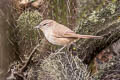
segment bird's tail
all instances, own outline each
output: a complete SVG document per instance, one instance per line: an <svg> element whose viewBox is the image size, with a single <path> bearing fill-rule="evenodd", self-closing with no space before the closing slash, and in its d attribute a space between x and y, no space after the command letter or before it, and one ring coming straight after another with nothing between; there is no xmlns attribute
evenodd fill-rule
<svg viewBox="0 0 120 80"><path fill-rule="evenodd" d="M78 38L84 38L88 39L91 38L102 39L103 37L102 36L98 36L88 35L83 35L77 34L78 36Z"/></svg>

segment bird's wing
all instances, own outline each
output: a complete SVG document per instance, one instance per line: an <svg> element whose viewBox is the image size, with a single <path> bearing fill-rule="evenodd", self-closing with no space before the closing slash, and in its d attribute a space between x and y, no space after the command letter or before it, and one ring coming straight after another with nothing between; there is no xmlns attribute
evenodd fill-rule
<svg viewBox="0 0 120 80"><path fill-rule="evenodd" d="M60 24L58 28L57 24L55 28L56 30L54 31L55 35L54 36L58 38L77 38L76 33L67 27L63 25Z"/></svg>
<svg viewBox="0 0 120 80"><path fill-rule="evenodd" d="M73 31L67 27L63 25L60 24L58 28L57 24L54 31L55 35L54 36L58 38L72 38L76 39L81 38L93 38L102 39L103 37L102 36L98 36L88 35L83 35L77 34Z"/></svg>

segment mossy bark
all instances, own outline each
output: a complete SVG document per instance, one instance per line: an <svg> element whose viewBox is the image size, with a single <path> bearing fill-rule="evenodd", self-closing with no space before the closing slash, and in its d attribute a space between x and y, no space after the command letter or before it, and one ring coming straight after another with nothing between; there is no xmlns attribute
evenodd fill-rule
<svg viewBox="0 0 120 80"><path fill-rule="evenodd" d="M119 24L120 26L120 18L119 20L120 13L119 15L120 10L119 9L120 7L118 3L120 3L120 2L116 0L106 1L99 2L98 0L94 1L90 2L91 1L85 2L86 4L84 6L82 5L79 12L77 13L79 14L83 14L81 15L80 16L78 21L79 26L77 32L83 34L89 34L103 36L104 38L100 40L92 39L84 40L80 40L77 42L77 46L78 50L77 51L79 56L85 63L89 64L89 63L93 57L95 57L97 53L99 53L101 50L110 45L114 42L118 40L120 37L119 32L120 28ZM82 8L86 8L87 6L88 10L87 8L85 11L82 10L81 9ZM81 2L77 1L80 3L78 4L79 6ZM92 5L90 6L88 5ZM89 8L88 7L89 6Z"/></svg>

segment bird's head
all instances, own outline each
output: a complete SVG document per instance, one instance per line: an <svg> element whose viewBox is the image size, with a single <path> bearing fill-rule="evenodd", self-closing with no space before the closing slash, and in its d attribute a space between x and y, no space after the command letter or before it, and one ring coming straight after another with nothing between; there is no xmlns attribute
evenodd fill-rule
<svg viewBox="0 0 120 80"><path fill-rule="evenodd" d="M41 23L34 28L39 29L43 30L42 31L47 29L53 26L55 22L54 20L42 20L44 21L40 22Z"/></svg>

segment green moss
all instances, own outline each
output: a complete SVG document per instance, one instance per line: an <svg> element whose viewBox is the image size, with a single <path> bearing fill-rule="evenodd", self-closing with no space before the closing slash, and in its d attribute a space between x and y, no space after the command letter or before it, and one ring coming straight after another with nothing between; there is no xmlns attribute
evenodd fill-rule
<svg viewBox="0 0 120 80"><path fill-rule="evenodd" d="M17 21L17 25L20 31L20 33L23 37L24 35L25 40L36 40L37 36L36 37L37 32L34 28L34 26L38 25L42 19L42 18L41 14L37 11L26 11L22 13L19 17Z"/></svg>
<svg viewBox="0 0 120 80"><path fill-rule="evenodd" d="M105 8L109 10L111 14L114 14L116 9L116 5L113 3L109 3L109 5Z"/></svg>
<svg viewBox="0 0 120 80"><path fill-rule="evenodd" d="M96 13L96 11L94 11L90 14L92 15L88 17L88 20L92 22L97 22L99 18Z"/></svg>

